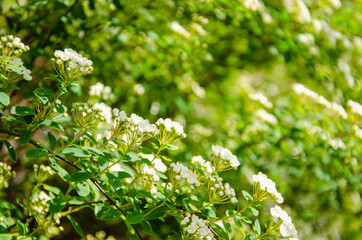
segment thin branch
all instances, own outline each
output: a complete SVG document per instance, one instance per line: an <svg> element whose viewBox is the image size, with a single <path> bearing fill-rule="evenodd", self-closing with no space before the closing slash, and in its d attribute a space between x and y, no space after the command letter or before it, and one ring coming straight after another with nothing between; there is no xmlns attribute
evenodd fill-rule
<svg viewBox="0 0 362 240"><path fill-rule="evenodd" d="M127 216L127 214L118 206L116 202L112 200L102 188L99 184L96 179L92 178L90 178L90 179L94 185L95 185L111 204L112 205L117 208L117 210L121 212L126 218ZM58 155L55 155L53 156L65 162L78 170L83 170L68 160ZM33 140L31 138L28 142L38 148L45 149L50 153L52 152L48 150ZM20 135L16 133L11 132L6 130L0 129L0 132L10 135L18 137L20 137ZM139 239L143 239L140 234L136 228L132 223L131 225L135 231Z"/></svg>

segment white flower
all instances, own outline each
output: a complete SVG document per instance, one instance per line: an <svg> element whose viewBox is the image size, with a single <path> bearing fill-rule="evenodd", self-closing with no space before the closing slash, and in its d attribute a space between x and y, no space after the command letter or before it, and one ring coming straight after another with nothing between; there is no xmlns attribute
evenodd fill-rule
<svg viewBox="0 0 362 240"><path fill-rule="evenodd" d="M215 166L216 170L220 171L223 170L228 169L228 166L230 166L235 169L240 165L240 163L235 155L232 154L229 149L216 145L212 145L212 149L213 153L216 157L220 157L220 158L225 161L222 164L222 166L218 167L216 163L213 162L214 166Z"/></svg>
<svg viewBox="0 0 362 240"><path fill-rule="evenodd" d="M57 50L54 52L54 56L56 57L55 61L59 66L60 60L64 65L65 63L65 68L69 71L73 70L77 70L84 73L88 73L93 71L92 63L93 62L88 59L75 51L69 48L67 48L63 50L65 51Z"/></svg>
<svg viewBox="0 0 362 240"><path fill-rule="evenodd" d="M284 0L284 4L286 8L287 11L295 17L295 20L299 22L300 23L309 23L312 19L311 15L308 8L307 7L302 0Z"/></svg>
<svg viewBox="0 0 362 240"><path fill-rule="evenodd" d="M278 122L277 118L273 115L269 113L263 109L258 109L255 113L255 115L261 119L262 120L269 123L269 124L273 125L277 125L278 123Z"/></svg>
<svg viewBox="0 0 362 240"><path fill-rule="evenodd" d="M286 211L282 210L279 206L276 205L276 206L270 209L270 213L271 213L273 222L277 223L279 220L280 219L282 220L282 224L281 224L279 229L280 233L283 237L290 237L297 238L297 232L292 222L292 220Z"/></svg>
<svg viewBox="0 0 362 240"><path fill-rule="evenodd" d="M19 74L22 75L25 80L30 81L32 78L30 74L31 74L31 71L26 68L23 64L22 60L19 58L15 58L10 61L9 62L7 66L7 70L14 71ZM12 67L16 67L19 68L19 71L12 70Z"/></svg>
<svg viewBox="0 0 362 240"><path fill-rule="evenodd" d="M271 180L264 174L260 172L259 171L258 175L254 175L252 178L252 179L254 183L258 183L261 190L269 192L276 200L278 203L282 203L284 201L281 195L277 190L276 188L276 184Z"/></svg>
<svg viewBox="0 0 362 240"><path fill-rule="evenodd" d="M173 21L171 24L171 29L177 33L184 36L184 37L189 38L191 36L189 32L182 26L176 21Z"/></svg>
<svg viewBox="0 0 362 240"><path fill-rule="evenodd" d="M248 95L249 98L255 101L258 101L263 105L268 108L272 108L273 106L274 105L270 102L269 101L265 95L260 92L255 92L257 93L252 93Z"/></svg>

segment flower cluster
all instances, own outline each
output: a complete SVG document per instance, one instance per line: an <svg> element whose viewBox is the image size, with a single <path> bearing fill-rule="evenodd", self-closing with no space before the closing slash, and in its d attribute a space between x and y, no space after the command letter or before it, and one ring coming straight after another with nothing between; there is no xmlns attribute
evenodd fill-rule
<svg viewBox="0 0 362 240"><path fill-rule="evenodd" d="M243 3L244 7L247 9L258 12L260 13L263 20L265 24L271 23L273 20L269 13L268 13L267 9L262 1L258 0L244 0Z"/></svg>
<svg viewBox="0 0 362 240"><path fill-rule="evenodd" d="M207 225L207 221L200 218L196 215L192 215L188 212L185 217L181 220L181 224L183 228L183 233L182 238L185 239L196 240L200 239L204 239L209 240L214 239L214 236Z"/></svg>
<svg viewBox="0 0 362 240"><path fill-rule="evenodd" d="M160 158L155 158L154 154L147 154L139 153L138 155L142 158L149 160L152 164L153 167L158 171L163 173L167 171L167 167L162 161Z"/></svg>
<svg viewBox="0 0 362 240"><path fill-rule="evenodd" d="M13 171L11 171L11 167L8 165L2 162L0 162L0 191L2 187L7 188L8 186L8 180L14 177L15 176L15 172Z"/></svg>
<svg viewBox="0 0 362 240"><path fill-rule="evenodd" d="M314 101L322 105L332 112L337 114L341 116L344 120L345 119L349 116L348 115L344 108L339 104L335 102L331 102L326 99L326 98L311 90L305 87L304 85L298 83L292 85L293 91L297 94L306 96L310 98Z"/></svg>
<svg viewBox="0 0 362 240"><path fill-rule="evenodd" d="M348 100L347 103L347 105L350 109L353 114L358 115L361 117L362 117L362 105L359 103L352 100Z"/></svg>
<svg viewBox="0 0 362 240"><path fill-rule="evenodd" d="M170 118L164 119L161 118L157 120L156 125L158 127L159 131L159 138L161 143L166 145L166 144L177 141L178 140L187 136L184 132L183 127L180 123L173 121Z"/></svg>
<svg viewBox="0 0 362 240"><path fill-rule="evenodd" d="M259 200L261 201L269 198L269 196L270 196L275 199L278 203L283 203L283 198L276 188L276 184L271 180L264 174L260 172L259 171L258 175L253 175L252 179L254 183L254 199Z"/></svg>
<svg viewBox="0 0 362 240"><path fill-rule="evenodd" d="M63 227L58 225L60 225L60 219L58 215L55 215L49 214L49 203L48 203L51 199L51 198L46 192L42 191L35 191L31 198L31 206L30 210L32 215L34 215L38 223L42 228L46 229L48 233L52 236L60 234L58 233L62 231L63 231Z"/></svg>
<svg viewBox="0 0 362 240"><path fill-rule="evenodd" d="M207 178L210 177L213 172L215 172L215 168L211 163L211 162L205 160L200 156L193 156L191 160L192 163L199 169L200 169Z"/></svg>
<svg viewBox="0 0 362 240"><path fill-rule="evenodd" d="M273 115L269 113L263 109L258 109L255 113L255 114L259 119L260 117L260 120L264 121L272 125L277 125L278 123L278 122L277 118Z"/></svg>
<svg viewBox="0 0 362 240"><path fill-rule="evenodd" d="M300 23L309 23L312 19L311 15L308 8L304 3L303 0L284 0L284 4L286 8L287 11L294 16L295 20Z"/></svg>
<svg viewBox="0 0 362 240"><path fill-rule="evenodd" d="M224 204L230 201L230 202L234 203L238 201L237 200L235 196L235 191L233 188L232 189L228 183L223 184L223 179L220 177L214 177L216 178L211 178L211 180L208 187L209 191L209 196L210 202L217 204Z"/></svg>
<svg viewBox="0 0 362 240"><path fill-rule="evenodd" d="M104 118L101 110L100 110L92 105L94 104L80 103L82 104L76 103L74 108L71 109L72 115L72 117L77 127L82 128L87 128L91 126L95 126L100 122L104 120Z"/></svg>
<svg viewBox="0 0 362 240"><path fill-rule="evenodd" d="M292 222L292 220L291 218L286 211L282 210L279 206L276 205L276 206L270 209L271 216L274 223L279 223L277 222L281 221L281 225L279 227L279 231L282 237L291 237L295 240L297 239L297 232Z"/></svg>
<svg viewBox="0 0 362 240"><path fill-rule="evenodd" d="M173 31L181 35L182 35L186 38L190 38L191 34L181 25L176 21L173 21L170 26Z"/></svg>
<svg viewBox="0 0 362 240"><path fill-rule="evenodd" d="M31 71L24 66L22 61L21 59L16 57L9 61L7 66L6 69L6 70L14 72L22 76L25 80L30 81L32 78L30 74L31 74Z"/></svg>
<svg viewBox="0 0 362 240"><path fill-rule="evenodd" d="M29 46L28 46L21 42L21 39L12 35L7 35L9 36L2 36L0 39L0 47L2 50L2 56L18 56L22 54L24 52L29 51Z"/></svg>
<svg viewBox="0 0 362 240"><path fill-rule="evenodd" d="M63 50L65 51L57 50L54 52L54 56L56 57L55 61L59 66L64 67L67 71L78 70L83 73L89 73L93 71L92 63L93 62L75 51L69 48L67 48Z"/></svg>
<svg viewBox="0 0 362 240"><path fill-rule="evenodd" d="M34 164L34 173L36 178L38 182L43 182L50 177L53 173L52 169L49 166L41 165Z"/></svg>
<svg viewBox="0 0 362 240"><path fill-rule="evenodd" d="M231 169L231 168L236 169L240 164L236 156L232 154L230 150L217 145L212 145L212 152L213 152L211 161L217 172L218 171L225 171Z"/></svg>
<svg viewBox="0 0 362 240"><path fill-rule="evenodd" d="M139 180L139 183L145 191L149 191L150 193L153 197L155 200L157 197L156 193L158 192L157 186L156 188L157 183L160 179L156 172L156 169L151 166L146 165L142 165L140 171L142 176ZM148 201L151 201L153 199L148 199Z"/></svg>
<svg viewBox="0 0 362 240"><path fill-rule="evenodd" d="M113 95L111 87L107 86L100 82L98 82L94 85L90 86L89 95L92 96L101 98L105 100L113 99L114 97L114 93Z"/></svg>
<svg viewBox="0 0 362 240"><path fill-rule="evenodd" d="M176 163L177 164L173 163L169 166L171 166L170 176L171 182L176 189L176 186L180 186L182 185L178 185L182 180L186 180L184 181L189 184L191 189L195 189L193 188L198 187L201 185L200 182L199 182L196 174L188 168L182 164L178 162Z"/></svg>
<svg viewBox="0 0 362 240"><path fill-rule="evenodd" d="M252 100L260 102L261 104L267 108L272 108L273 106L273 105L268 99L265 95L260 92L255 92L257 93L252 93L247 96Z"/></svg>
<svg viewBox="0 0 362 240"><path fill-rule="evenodd" d="M302 124L306 130L307 133L313 136L317 136L328 144L334 149L336 150L339 149L346 149L346 146L343 141L339 138L335 138L327 131L318 126L312 124L308 121L303 121Z"/></svg>

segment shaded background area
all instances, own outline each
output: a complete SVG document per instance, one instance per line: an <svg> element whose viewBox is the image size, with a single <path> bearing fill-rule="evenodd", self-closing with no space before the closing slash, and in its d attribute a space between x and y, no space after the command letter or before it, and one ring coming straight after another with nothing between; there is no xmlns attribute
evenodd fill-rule
<svg viewBox="0 0 362 240"><path fill-rule="evenodd" d="M88 95L90 86L99 82L111 87L115 98L99 100L125 111L129 114L133 112L154 122L160 117L175 119L184 125L188 136L179 146L180 150L172 154L175 161L189 161L194 154L207 156L213 143L230 148L242 163L237 172L223 176L237 190L251 188L250 177L261 170L275 181L285 200L285 206L291 214L302 239L362 239L361 171L362 139L355 134L352 125L362 127L361 116L352 113L347 104L348 99L362 103L361 87L362 51L361 26L362 18L360 1L343 1L340 7L337 1L322 0L305 1L310 18L303 9L289 10L284 1L266 1L261 5L253 5L248 1L219 0L215 1L168 0L148 1L141 0L131 1L108 0L42 1L3 1L1 6L0 33L18 35L31 49L24 57L25 66L32 67L33 81L19 83L24 97L30 96L37 85L45 86L52 83L44 78L51 67L50 60L55 49L71 48L91 58L94 65L94 73L81 79L80 84L72 87L72 94L62 102L70 107L73 101L86 101L94 97ZM120 239L128 239L126 227L118 222L98 222L89 209L74 215L86 233L94 233L102 229ZM335 101L345 107L349 115L346 120L309 99L295 94L292 90L292 83L301 83L331 101ZM8 196L18 196L27 192L31 187L32 176L26 175L32 164L23 156L26 150L18 147L20 161L15 168L17 175ZM172 220L159 223L155 231L164 237L173 230ZM65 222L65 230L57 239L80 239L72 229L69 223ZM270 100L266 102L255 97L256 92L262 93ZM0 157L7 161L3 147ZM342 141L343 147L333 144ZM260 108L273 116L265 115ZM312 131L314 126L322 130Z"/></svg>

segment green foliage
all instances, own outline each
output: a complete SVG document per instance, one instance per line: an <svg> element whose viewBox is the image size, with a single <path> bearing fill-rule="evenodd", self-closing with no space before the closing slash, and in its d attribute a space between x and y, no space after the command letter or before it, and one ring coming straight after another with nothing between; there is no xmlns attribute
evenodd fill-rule
<svg viewBox="0 0 362 240"><path fill-rule="evenodd" d="M362 137L361 112L349 100L361 104L361 32L360 19L361 5L358 0L338 1L321 0L313 1L250 1L163 1L112 1L108 0L92 1L31 0L27 1L4 1L0 3L0 21L1 35L12 34L20 37L31 49L17 48L24 63L11 63L3 52L0 63L0 139L6 150L0 153L0 159L18 173L12 183L13 172L8 171L0 185L0 198L15 204L19 210L7 210L0 213L6 219L0 225L1 238L10 238L8 232L25 235L50 237L59 234L58 238L75 238L67 231L53 231L61 217L68 217L78 235L82 235L82 228L90 222L88 216L70 214L85 213L84 205L93 210L97 219L119 219L115 228L113 220L97 222L94 228L83 229L86 235L102 228L121 239L129 239L137 234L131 224L141 231L144 238L171 239L182 235L180 211L191 212L201 209L198 216L212 221L226 217L235 220L209 224L219 235L220 239L260 239L269 221L267 210L255 198L249 182L253 173L263 171L276 182L302 239L360 239L362 223L361 178ZM238 203L207 206L207 193L194 197L189 192L168 196L167 186L151 187L152 178L140 177L141 166L153 166L153 159L148 159L146 154L155 154L169 169L172 162L182 162L198 174L204 173L190 162L192 156L204 153L206 161L212 144L219 144L232 150L242 163L238 170L218 174L236 190ZM127 130L124 124L115 131L93 112L84 117L76 104L82 102L92 105L101 102L129 113L133 112L154 122L160 117L176 119L185 126L186 140L162 144L155 135L131 147L124 143L130 136L119 138ZM94 72L88 76L74 71L68 76L57 64L53 52L67 47L74 49L93 60ZM33 200L39 197L42 190L52 199L64 199L64 203L49 202L53 212L62 215L54 218L29 210ZM33 174L33 163L49 165L54 173L50 176L41 170ZM97 83L105 84L99 95L91 91ZM169 173L156 172L160 182L170 178ZM299 92L296 83L301 83L313 92ZM23 213L26 209L34 213L37 224ZM122 207L125 215L115 208L111 201ZM288 9L286 2L297 3L292 10ZM105 198L97 184L103 189L110 199ZM244 214L234 214L246 206ZM32 81L29 76L26 67L31 70ZM48 228L37 229L42 224ZM2 189L10 184L6 192Z"/></svg>

